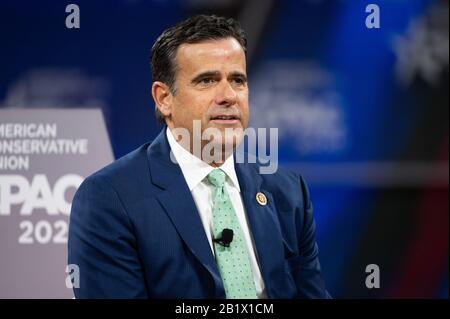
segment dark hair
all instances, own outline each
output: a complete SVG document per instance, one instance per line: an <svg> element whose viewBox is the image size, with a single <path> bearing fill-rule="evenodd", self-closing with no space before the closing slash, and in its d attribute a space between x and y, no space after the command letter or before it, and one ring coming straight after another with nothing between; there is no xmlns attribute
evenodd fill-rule
<svg viewBox="0 0 450 319"><path fill-rule="evenodd" d="M151 68L153 81L161 81L169 86L173 95L176 91L175 84L175 75L177 67L175 59L177 49L181 44L188 43L199 43L205 41L233 37L239 42L245 53L247 42L246 36L238 21L228 18L211 15L197 15L180 22L174 26L167 29L161 34L155 42L151 50ZM165 122L163 114L155 106L155 114L158 122L163 123Z"/></svg>

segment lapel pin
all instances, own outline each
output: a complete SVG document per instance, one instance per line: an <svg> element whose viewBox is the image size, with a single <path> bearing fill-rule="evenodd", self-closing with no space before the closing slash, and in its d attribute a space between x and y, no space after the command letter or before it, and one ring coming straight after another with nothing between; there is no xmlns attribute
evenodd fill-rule
<svg viewBox="0 0 450 319"><path fill-rule="evenodd" d="M259 192L256 195L256 199L258 203L262 206L266 205L267 203L267 199L265 195L263 193Z"/></svg>

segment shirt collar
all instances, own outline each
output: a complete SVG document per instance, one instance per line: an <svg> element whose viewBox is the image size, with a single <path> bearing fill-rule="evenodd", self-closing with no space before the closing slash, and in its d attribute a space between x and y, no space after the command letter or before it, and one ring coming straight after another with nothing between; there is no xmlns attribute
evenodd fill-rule
<svg viewBox="0 0 450 319"><path fill-rule="evenodd" d="M181 169L190 190L191 191L202 181L204 180L211 171L215 168L192 154L180 145L175 139L168 126L166 129L166 135L172 152ZM219 168L223 170L236 188L240 191L240 188L234 166L234 154L231 154Z"/></svg>

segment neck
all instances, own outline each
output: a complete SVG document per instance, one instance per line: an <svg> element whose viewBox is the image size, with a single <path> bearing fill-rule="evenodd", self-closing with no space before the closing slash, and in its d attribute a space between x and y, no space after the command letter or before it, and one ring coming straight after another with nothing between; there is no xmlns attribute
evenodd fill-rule
<svg viewBox="0 0 450 319"><path fill-rule="evenodd" d="M168 128L175 140L179 145L190 153L204 162L214 167L220 167L233 153L235 146L230 145L227 147L221 142L216 143L213 141L196 141L200 147L194 147L193 139L191 135L187 136L180 134L175 130L175 133L169 126Z"/></svg>

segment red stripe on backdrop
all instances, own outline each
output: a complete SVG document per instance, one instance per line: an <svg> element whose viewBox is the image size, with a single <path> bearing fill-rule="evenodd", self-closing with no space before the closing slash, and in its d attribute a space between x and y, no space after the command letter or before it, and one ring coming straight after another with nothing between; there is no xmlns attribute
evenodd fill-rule
<svg viewBox="0 0 450 319"><path fill-rule="evenodd" d="M445 270L447 272L449 253L449 207L448 186L443 188L436 188L431 185L425 189L422 199L419 204L416 225L416 231L411 238L411 242L407 250L401 266L399 275L386 297L391 298L436 298L441 288ZM444 144L439 155L439 161L446 161L448 164L448 131L444 140ZM381 281L382 279L382 269L381 271Z"/></svg>

